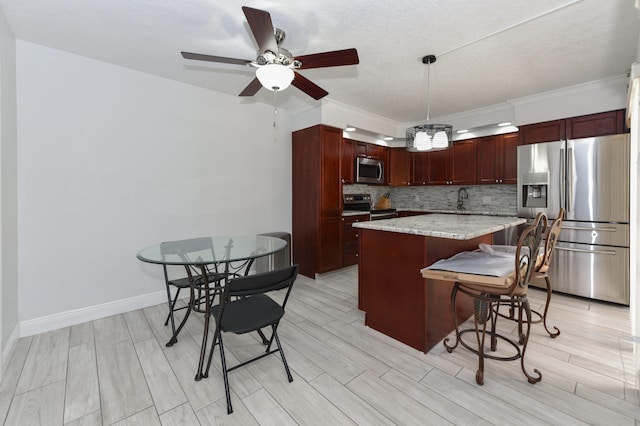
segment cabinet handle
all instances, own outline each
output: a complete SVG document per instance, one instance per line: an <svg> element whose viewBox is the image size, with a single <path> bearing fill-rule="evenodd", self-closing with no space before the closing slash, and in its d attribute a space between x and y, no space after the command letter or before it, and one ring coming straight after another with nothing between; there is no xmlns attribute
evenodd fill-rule
<svg viewBox="0 0 640 426"><path fill-rule="evenodd" d="M356 238L360 237L359 236L359 234L355 234Z"/></svg>

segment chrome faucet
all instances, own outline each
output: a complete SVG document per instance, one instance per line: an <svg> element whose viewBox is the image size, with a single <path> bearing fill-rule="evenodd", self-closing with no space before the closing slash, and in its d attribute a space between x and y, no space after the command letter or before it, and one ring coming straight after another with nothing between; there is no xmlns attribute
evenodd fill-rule
<svg viewBox="0 0 640 426"><path fill-rule="evenodd" d="M469 199L469 196L466 189L464 187L460 187L458 191L457 204L457 210L461 211L465 209L464 205L464 201L465 199Z"/></svg>

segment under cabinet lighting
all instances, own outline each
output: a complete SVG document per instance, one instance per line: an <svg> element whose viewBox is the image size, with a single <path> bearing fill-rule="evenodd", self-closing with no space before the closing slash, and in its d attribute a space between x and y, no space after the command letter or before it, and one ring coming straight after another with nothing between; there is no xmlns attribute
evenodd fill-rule
<svg viewBox="0 0 640 426"><path fill-rule="evenodd" d="M466 129L460 129L462 130L457 130L457 133L460 134L466 133L470 131Z"/></svg>
<svg viewBox="0 0 640 426"><path fill-rule="evenodd" d="M512 123L510 122L500 122L502 123L498 123L499 128L500 127L503 127L512 125Z"/></svg>
<svg viewBox="0 0 640 426"><path fill-rule="evenodd" d="M385 141L390 141L394 139L395 138L391 137L388 136L383 138Z"/></svg>
<svg viewBox="0 0 640 426"><path fill-rule="evenodd" d="M349 132L353 132L356 131L356 128L354 127L349 127L345 128L345 131Z"/></svg>

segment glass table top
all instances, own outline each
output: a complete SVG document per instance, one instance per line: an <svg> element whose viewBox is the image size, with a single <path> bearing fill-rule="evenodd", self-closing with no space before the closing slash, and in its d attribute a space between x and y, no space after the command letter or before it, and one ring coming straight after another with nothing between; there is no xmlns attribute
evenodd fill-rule
<svg viewBox="0 0 640 426"><path fill-rule="evenodd" d="M234 262L268 255L282 250L287 246L287 242L279 238L267 236L253 236L222 236L204 237L165 242L140 250L136 256L141 261L151 263L171 265L204 265L216 263Z"/></svg>

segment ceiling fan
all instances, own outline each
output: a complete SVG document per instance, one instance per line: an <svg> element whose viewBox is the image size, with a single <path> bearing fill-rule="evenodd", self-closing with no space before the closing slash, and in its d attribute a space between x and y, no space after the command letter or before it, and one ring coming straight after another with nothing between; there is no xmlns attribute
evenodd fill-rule
<svg viewBox="0 0 640 426"><path fill-rule="evenodd" d="M251 30L258 45L258 55L255 61L186 52L181 52L182 56L186 59L252 66L257 68L256 76L240 94L240 96L254 96L262 86L270 90L280 91L285 89L291 84L318 101L329 93L299 73L295 70L359 64L358 54L355 48L313 54L294 57L290 52L279 46L285 38L285 32L278 28L274 29L270 14L265 11L244 6L242 8Z"/></svg>

